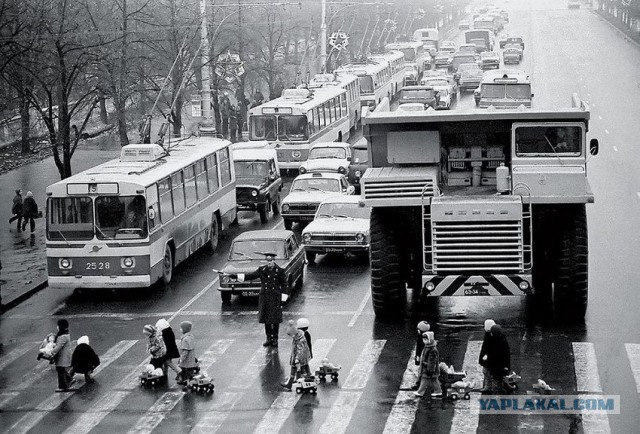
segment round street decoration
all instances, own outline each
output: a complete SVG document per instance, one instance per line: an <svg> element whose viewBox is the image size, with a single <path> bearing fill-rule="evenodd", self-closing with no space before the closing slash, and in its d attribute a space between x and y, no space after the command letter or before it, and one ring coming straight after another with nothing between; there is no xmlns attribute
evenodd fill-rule
<svg viewBox="0 0 640 434"><path fill-rule="evenodd" d="M233 54L229 51L225 54L219 55L215 69L216 74L227 82L232 83L245 72L243 64L238 54Z"/></svg>
<svg viewBox="0 0 640 434"><path fill-rule="evenodd" d="M348 45L348 36L343 32L335 32L330 35L328 42L335 49L339 51L345 49Z"/></svg>
<svg viewBox="0 0 640 434"><path fill-rule="evenodd" d="M426 11L424 9L420 8L417 12L418 18L424 18L426 15Z"/></svg>
<svg viewBox="0 0 640 434"><path fill-rule="evenodd" d="M385 26L389 32L395 32L397 28L396 22L394 20L390 19L386 19L384 22Z"/></svg>

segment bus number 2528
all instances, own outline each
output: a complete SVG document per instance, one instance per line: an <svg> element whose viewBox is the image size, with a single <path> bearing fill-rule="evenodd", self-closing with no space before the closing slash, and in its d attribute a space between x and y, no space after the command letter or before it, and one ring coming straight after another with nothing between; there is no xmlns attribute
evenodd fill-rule
<svg viewBox="0 0 640 434"><path fill-rule="evenodd" d="M86 265L86 270L96 270L109 269L110 267L110 263L108 262L87 262Z"/></svg>

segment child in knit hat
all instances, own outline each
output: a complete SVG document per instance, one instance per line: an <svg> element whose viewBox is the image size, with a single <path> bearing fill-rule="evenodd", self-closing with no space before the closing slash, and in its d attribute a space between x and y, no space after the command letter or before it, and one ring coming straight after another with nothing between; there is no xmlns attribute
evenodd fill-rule
<svg viewBox="0 0 640 434"><path fill-rule="evenodd" d="M416 366L420 366L420 359L424 346L423 337L423 333L430 331L430 325L425 321L420 321L417 325L417 334L415 350L414 362ZM418 376L416 383L412 386L411 390L418 390L420 385L420 376Z"/></svg>
<svg viewBox="0 0 640 434"><path fill-rule="evenodd" d="M143 334L148 337L147 350L151 357L150 363L156 368L163 368L163 372L166 368L164 366L166 351L165 345L161 335L153 325L148 324L143 327ZM166 370L165 375L166 377Z"/></svg>
<svg viewBox="0 0 640 434"><path fill-rule="evenodd" d="M309 364L310 354L306 339L302 330L297 328L293 320L288 320L287 335L292 336L292 349L290 359L290 367L291 365L290 375L287 381L281 384L287 391L291 391L292 384L296 379L302 375L311 375Z"/></svg>
<svg viewBox="0 0 640 434"><path fill-rule="evenodd" d="M304 318L301 318L297 320L297 328L303 331L306 340L308 345L310 355L310 359L314 358L313 357L312 346L311 338L310 334L308 330L310 324L308 319Z"/></svg>
<svg viewBox="0 0 640 434"><path fill-rule="evenodd" d="M195 356L195 339L192 333L192 323L189 321L184 321L180 323L182 334L180 342L180 353L179 365L181 369L180 377L177 382L182 385L183 385L195 375L197 366L197 360Z"/></svg>

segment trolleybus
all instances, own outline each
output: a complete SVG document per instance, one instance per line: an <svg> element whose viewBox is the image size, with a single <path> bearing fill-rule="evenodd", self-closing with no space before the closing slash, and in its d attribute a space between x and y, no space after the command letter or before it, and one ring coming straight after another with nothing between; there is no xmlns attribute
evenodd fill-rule
<svg viewBox="0 0 640 434"><path fill-rule="evenodd" d="M350 129L355 130L360 125L360 93L359 80L357 76L352 74L345 73L341 74L317 74L307 83L306 88L313 89L324 87L330 87L332 86L342 88L346 90L347 105L349 113L349 121Z"/></svg>

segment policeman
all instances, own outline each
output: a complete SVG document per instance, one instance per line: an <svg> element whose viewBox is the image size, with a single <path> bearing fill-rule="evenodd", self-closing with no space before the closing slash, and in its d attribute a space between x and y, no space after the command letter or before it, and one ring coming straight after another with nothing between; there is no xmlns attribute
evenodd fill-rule
<svg viewBox="0 0 640 434"><path fill-rule="evenodd" d="M288 299L288 291L286 275L284 270L275 263L276 253L268 252L260 254L265 255L266 264L259 267L253 272L242 274L231 274L230 277L235 278L242 282L259 278L261 282L258 305L258 322L265 324L265 328L266 340L263 345L277 347L278 343L279 325L283 320L281 304Z"/></svg>

